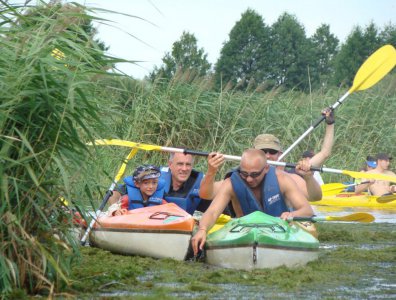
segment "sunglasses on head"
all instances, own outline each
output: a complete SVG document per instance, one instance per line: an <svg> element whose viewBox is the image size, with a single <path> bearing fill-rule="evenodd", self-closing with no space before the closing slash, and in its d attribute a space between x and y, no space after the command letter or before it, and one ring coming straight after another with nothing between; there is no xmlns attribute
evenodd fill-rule
<svg viewBox="0 0 396 300"><path fill-rule="evenodd" d="M278 153L280 151L273 149L261 149L264 153L268 154L268 153L272 155L274 155Z"/></svg>
<svg viewBox="0 0 396 300"><path fill-rule="evenodd" d="M243 179L247 179L250 175L251 178L255 178L259 177L262 173L264 171L265 167L260 171L258 172L253 172L249 173L241 170L239 169L238 168L238 172Z"/></svg>

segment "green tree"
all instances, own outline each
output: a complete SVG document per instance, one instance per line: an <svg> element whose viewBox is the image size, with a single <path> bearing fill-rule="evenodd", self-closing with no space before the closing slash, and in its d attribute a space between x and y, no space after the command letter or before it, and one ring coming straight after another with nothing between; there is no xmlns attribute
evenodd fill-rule
<svg viewBox="0 0 396 300"><path fill-rule="evenodd" d="M379 35L381 43L384 44L390 44L396 47L396 26L390 23L389 25L388 23L380 33Z"/></svg>
<svg viewBox="0 0 396 300"><path fill-rule="evenodd" d="M215 76L217 84L226 84L230 82L234 85L238 83L238 87L245 88L250 83L255 82L258 84L269 78L270 52L270 34L269 27L266 26L261 16L253 10L249 9L243 13L240 20L233 27L229 35L229 40L226 42L221 50L220 56L215 67Z"/></svg>
<svg viewBox="0 0 396 300"><path fill-rule="evenodd" d="M326 85L332 77L334 72L334 60L338 52L338 48L339 42L338 38L330 32L330 26L326 24L322 24L315 32L311 39L313 46L313 56L311 59L311 65L313 65L311 72L311 77L315 78L316 83L320 86Z"/></svg>
<svg viewBox="0 0 396 300"><path fill-rule="evenodd" d="M274 55L272 61L272 76L277 85L283 85L288 88L297 88L303 90L309 88L309 58L312 57L312 46L310 41L306 36L304 27L299 23L295 16L285 13L283 13L271 27L272 47L272 51Z"/></svg>
<svg viewBox="0 0 396 300"><path fill-rule="evenodd" d="M338 85L341 84L352 85L354 76L363 62L374 52L381 46L381 42L377 27L371 22L363 31L359 26L355 27L347 38L346 42L342 46L338 55L335 61L335 68L334 83Z"/></svg>
<svg viewBox="0 0 396 300"><path fill-rule="evenodd" d="M150 80L155 80L157 78L162 78L168 80L172 79L177 74L182 74L189 73L191 77L199 76L199 77L207 75L212 65L207 61L207 55L203 48L198 49L196 37L194 35L184 31L179 41L176 41L173 45L171 53L166 53L162 59L163 65L158 68L156 66L149 76Z"/></svg>

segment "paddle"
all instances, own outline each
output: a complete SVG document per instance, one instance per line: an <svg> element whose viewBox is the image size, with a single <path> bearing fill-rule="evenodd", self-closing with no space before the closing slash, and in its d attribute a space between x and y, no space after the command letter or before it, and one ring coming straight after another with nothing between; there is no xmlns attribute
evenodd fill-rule
<svg viewBox="0 0 396 300"><path fill-rule="evenodd" d="M94 143L87 143L87 145L113 145L134 148L147 151L154 151L152 150L167 152L188 154L200 156L208 156L210 152L204 152L186 149L178 148L166 147L154 145L139 143L128 141L116 139L102 139L100 140L95 140ZM343 170L321 167L311 167L312 171L326 172L340 174L344 174L350 176L354 178L358 178L375 179L388 181L392 182L396 182L396 177L387 175ZM266 160L268 164L278 166L283 166L291 168L295 168L297 164L275 161ZM225 159L235 161L240 161L242 157L238 156L228 155L224 155Z"/></svg>
<svg viewBox="0 0 396 300"><path fill-rule="evenodd" d="M353 85L340 99L331 106L331 110L335 110L349 95L356 91L361 91L369 88L374 85L393 69L396 64L396 49L391 45L385 45L376 51L362 64L354 78ZM314 129L326 118L323 115L315 121L308 130L301 135L288 149L284 151L278 159L279 162L283 158Z"/></svg>
<svg viewBox="0 0 396 300"><path fill-rule="evenodd" d="M396 200L396 194L392 194L390 195L382 196L377 198L377 202L382 203L388 203Z"/></svg>
<svg viewBox="0 0 396 300"><path fill-rule="evenodd" d="M113 191L116 186L117 182L120 180L124 173L128 162L138 151L138 149L137 148L133 148L123 162L117 174L116 175L114 180L109 189L106 193L101 204L96 212L96 217L99 216L99 215L107 203L107 202L112 195ZM93 218L90 223L85 232L80 242L80 244L84 246L91 230L96 222L96 218Z"/></svg>
<svg viewBox="0 0 396 300"><path fill-rule="evenodd" d="M326 216L316 217L318 216L310 217L293 217L287 220L290 221L309 221L313 222L330 221L347 221L358 222L369 223L374 221L376 219L371 214L365 213L354 213L349 215L343 216Z"/></svg>
<svg viewBox="0 0 396 300"><path fill-rule="evenodd" d="M332 195L336 195L343 191L344 190L349 187L357 186L357 185L369 183L369 181L363 181L365 182L349 184L335 183L328 183L321 186L322 192L324 195L328 196Z"/></svg>

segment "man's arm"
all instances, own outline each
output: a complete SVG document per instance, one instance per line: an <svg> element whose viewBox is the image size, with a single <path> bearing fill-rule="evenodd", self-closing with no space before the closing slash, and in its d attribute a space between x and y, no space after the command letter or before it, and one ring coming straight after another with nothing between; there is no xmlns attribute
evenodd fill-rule
<svg viewBox="0 0 396 300"><path fill-rule="evenodd" d="M111 205L118 202L119 201L121 197L121 193L116 190L114 190L111 197L110 197L108 201L108 205Z"/></svg>
<svg viewBox="0 0 396 300"><path fill-rule="evenodd" d="M203 215L199 223L199 229L192 239L192 247L195 255L197 255L199 250L202 250L206 241L206 233L215 223L220 214L224 211L231 198L234 194L232 187L231 180L229 179L225 179L220 189L215 197L209 207Z"/></svg>
<svg viewBox="0 0 396 300"><path fill-rule="evenodd" d="M215 178L219 168L224 163L225 159L223 155L219 153L212 152L208 156L208 170L201 182L199 192L199 197L202 199L210 200L214 199L219 188L223 181L215 182Z"/></svg>
<svg viewBox="0 0 396 300"><path fill-rule="evenodd" d="M327 158L331 155L332 148L334 143L334 113L329 107L322 112L326 117L325 121L326 123L325 135L322 146L320 151L312 157L310 161L312 166L318 167L322 165Z"/></svg>
<svg viewBox="0 0 396 300"><path fill-rule="evenodd" d="M298 181L296 180L297 185L304 193L309 201L317 201L321 200L322 196L322 191L321 187L315 178L314 179L313 173L310 169L311 167L311 163L309 159L301 159L296 166L296 173L302 176L303 179L299 179L295 177L302 178L298 176L295 176L294 179L298 179Z"/></svg>
<svg viewBox="0 0 396 300"><path fill-rule="evenodd" d="M277 171L277 175L280 188L286 200L287 204L293 208L293 212L285 212L280 216L282 219L286 219L290 217L295 217L299 216L304 217L309 217L313 215L313 211L307 199L298 187L296 183L288 176L281 171Z"/></svg>

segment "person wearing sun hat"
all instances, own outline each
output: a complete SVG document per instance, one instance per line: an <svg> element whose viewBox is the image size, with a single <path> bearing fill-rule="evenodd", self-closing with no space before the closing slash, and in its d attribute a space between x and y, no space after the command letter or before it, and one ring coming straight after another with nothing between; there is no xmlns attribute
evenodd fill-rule
<svg viewBox="0 0 396 300"><path fill-rule="evenodd" d="M392 185L389 181L366 179L362 179L362 181L369 181L369 183L360 185L356 187L355 191L358 193L363 191L367 189L369 190L370 194L377 196L390 195L388 194L396 193L396 185ZM395 173L389 170L389 166L392 158L389 154L381 152L377 154L376 159L376 165L375 169L367 171L367 173L376 174L381 174L396 177Z"/></svg>
<svg viewBox="0 0 396 300"><path fill-rule="evenodd" d="M310 158L309 160L305 159L300 160L296 166L295 171L291 170L286 170L306 196L309 201L317 201L322 199L322 191L320 186L321 182L316 181L313 174L310 170L310 166L320 167L329 156L330 156L332 147L334 142L334 127L335 119L333 110L331 108L327 108L322 111L322 113L325 117L326 126L325 135L321 150ZM260 149L265 153L268 160L277 161L282 154L283 150L279 139L275 136L271 134L259 134L254 140L253 145L255 149ZM284 167L277 167L280 169L284 169Z"/></svg>

